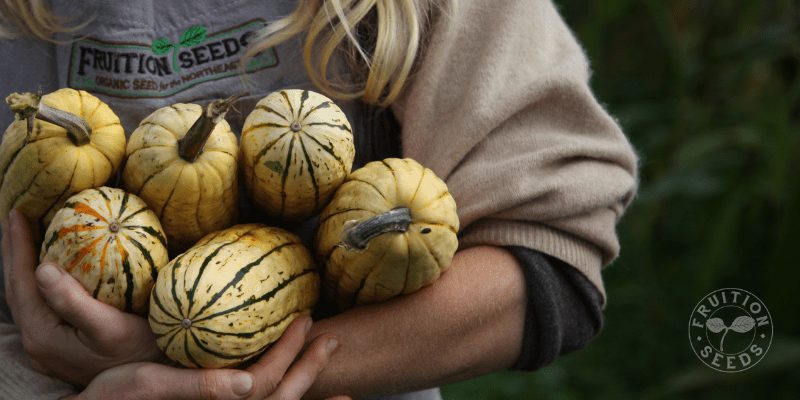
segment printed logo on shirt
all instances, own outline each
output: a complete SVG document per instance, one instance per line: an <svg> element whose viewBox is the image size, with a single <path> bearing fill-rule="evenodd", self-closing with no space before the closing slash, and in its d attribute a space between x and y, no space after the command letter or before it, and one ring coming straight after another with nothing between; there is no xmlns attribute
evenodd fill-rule
<svg viewBox="0 0 800 400"><path fill-rule="evenodd" d="M691 347L699 359L709 367L721 372L739 372L751 368L764 358L771 344L773 332L773 326L770 313L762 301L753 294L743 289L727 288L714 291L705 296L695 307L690 317L689 326L689 336Z"/></svg>
<svg viewBox="0 0 800 400"><path fill-rule="evenodd" d="M112 42L91 38L77 40L72 44L68 76L68 87L124 98L143 98L168 97L203 83L238 76L240 59L254 33L266 25L262 19L256 19L219 32L208 33L206 26L197 25L186 28L177 38L159 37L148 44ZM275 49L269 49L256 56L249 61L244 71L253 72L278 65L278 57Z"/></svg>

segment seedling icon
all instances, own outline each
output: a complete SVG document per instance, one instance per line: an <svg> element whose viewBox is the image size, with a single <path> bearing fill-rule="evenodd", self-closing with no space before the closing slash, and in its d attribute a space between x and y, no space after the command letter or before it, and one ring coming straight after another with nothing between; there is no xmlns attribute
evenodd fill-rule
<svg viewBox="0 0 800 400"><path fill-rule="evenodd" d="M206 40L207 36L207 29L201 25L196 25L188 28L180 35L178 43L172 43L168 38L162 37L154 40L151 46L152 50L155 55L162 55L167 53L172 49L172 66L174 71L179 72L181 71L177 61L178 53L181 48L196 46Z"/></svg>
<svg viewBox="0 0 800 400"><path fill-rule="evenodd" d="M720 340L719 351L724 353L724 341L728 332L732 330L738 333L746 333L752 330L756 324L754 320L751 316L743 315L745 316L740 316L734 319L730 326L726 326L724 322L721 318L711 318L706 321L706 325L707 329L714 333L724 332Z"/></svg>

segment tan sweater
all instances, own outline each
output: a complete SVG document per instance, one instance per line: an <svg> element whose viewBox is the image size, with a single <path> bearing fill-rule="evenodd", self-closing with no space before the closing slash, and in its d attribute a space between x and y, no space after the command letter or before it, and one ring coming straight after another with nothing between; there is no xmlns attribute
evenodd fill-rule
<svg viewBox="0 0 800 400"><path fill-rule="evenodd" d="M600 271L620 253L614 226L635 194L637 179L635 154L616 123L595 100L588 85L590 73L585 54L549 0L495 0L490 1L459 1L455 10L438 17L426 52L411 85L393 109L402 125L404 155L416 159L444 178L457 203L462 226L460 242L462 248L480 244L517 245L535 249L564 261L578 269L605 294Z"/></svg>

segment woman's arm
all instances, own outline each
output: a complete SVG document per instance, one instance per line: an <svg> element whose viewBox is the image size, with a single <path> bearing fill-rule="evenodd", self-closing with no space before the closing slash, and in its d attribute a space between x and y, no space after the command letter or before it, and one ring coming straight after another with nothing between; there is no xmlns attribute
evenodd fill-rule
<svg viewBox="0 0 800 400"><path fill-rule="evenodd" d="M525 313L525 288L522 270L512 254L502 248L482 246L456 252L451 268L438 281L416 293L385 303L357 308L314 324L309 340L323 333L333 333L339 340L339 347L326 368L320 375L308 394L308 398L320 398L343 394L356 396L368 394L395 393L435 386L509 367L516 361L521 345Z"/></svg>
<svg viewBox="0 0 800 400"><path fill-rule="evenodd" d="M461 228L458 239L462 248L474 245L518 246L536 250L563 261L581 273L604 295L600 270L620 253L614 226L636 191L636 158L630 145L617 124L594 98L589 86L590 72L586 56L550 0L445 1L450 7L434 16L427 48L407 89L392 109L402 128L403 156L413 158L443 178L457 203Z"/></svg>
<svg viewBox="0 0 800 400"><path fill-rule="evenodd" d="M614 227L636 192L636 157L619 127L596 100L589 89L589 67L585 55L550 0L487 0L466 2L448 1L445 9L434 13L426 46L406 90L391 108L402 129L402 155L419 161L444 180L457 203L462 229L459 233L460 245L517 246L535 250L564 262L569 271L580 273L597 290L598 304L605 302L600 270L617 256L619 247ZM343 341L329 367L311 390L314 395L396 392L432 386L512 366L521 350L521 337L540 335L543 326L524 328L526 294L522 269L512 255L498 248L480 247L458 252L452 269L431 287L392 302L351 311L317 324L314 332L334 332ZM553 347L549 351L559 354L576 346ZM535 360L525 365L540 366Z"/></svg>

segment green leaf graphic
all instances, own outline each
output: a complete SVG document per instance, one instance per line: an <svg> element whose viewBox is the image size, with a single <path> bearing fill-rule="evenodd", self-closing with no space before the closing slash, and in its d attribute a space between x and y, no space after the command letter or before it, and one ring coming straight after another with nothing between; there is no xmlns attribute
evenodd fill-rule
<svg viewBox="0 0 800 400"><path fill-rule="evenodd" d="M265 166L271 170L279 174L283 171L283 168L281 163L277 161L273 161L271 160L265 162Z"/></svg>
<svg viewBox="0 0 800 400"><path fill-rule="evenodd" d="M174 45L165 37L154 40L151 46L152 51L156 55L162 55L167 53Z"/></svg>
<svg viewBox="0 0 800 400"><path fill-rule="evenodd" d="M706 326L710 331L714 333L718 333L722 331L723 330L727 329L722 319L718 318L712 318L706 321Z"/></svg>
<svg viewBox="0 0 800 400"><path fill-rule="evenodd" d="M746 315L744 316L740 316L735 319L729 328L733 330L738 333L745 333L751 331L755 326L755 322L752 317Z"/></svg>
<svg viewBox="0 0 800 400"><path fill-rule="evenodd" d="M207 35L207 31L205 27L201 25L196 25L188 28L182 33L179 39L179 43L181 47L189 47L197 45L201 43L206 39Z"/></svg>

